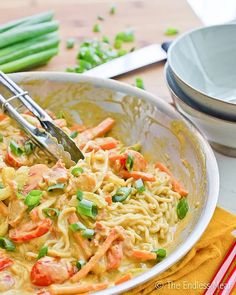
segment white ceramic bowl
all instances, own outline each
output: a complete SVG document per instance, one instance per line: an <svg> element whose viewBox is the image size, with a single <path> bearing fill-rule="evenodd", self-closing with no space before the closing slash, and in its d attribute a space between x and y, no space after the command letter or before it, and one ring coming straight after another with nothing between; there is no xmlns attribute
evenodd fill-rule
<svg viewBox="0 0 236 295"><path fill-rule="evenodd" d="M204 27L188 32L182 35L175 40L168 51L168 61L171 69L175 77L176 82L187 95L208 110L212 112L216 112L220 113L222 118L236 121L236 45L236 24L224 24L214 26Z"/></svg>
<svg viewBox="0 0 236 295"><path fill-rule="evenodd" d="M154 162L158 160L165 161L165 154L169 155L169 163L174 173L184 184L190 192L188 198L190 205L190 212L187 222L183 222L183 227L171 249L167 258L148 271L129 281L117 286L95 293L102 295L114 295L128 290L150 279L166 270L175 263L189 251L200 238L211 219L214 212L217 201L219 189L219 177L217 164L213 152L208 143L195 127L172 107L159 98L137 88L115 81L89 77L77 74L59 73L28 72L11 75L11 77L26 90L43 106L55 111L63 109L69 112L72 118L78 122L82 121L92 126L107 116L113 116L116 120L116 125L112 133L128 144L140 141L143 147L143 151L149 159ZM182 158L189 162L190 170L183 164ZM194 205L197 201L201 204L197 209Z"/></svg>
<svg viewBox="0 0 236 295"><path fill-rule="evenodd" d="M195 125L199 127L201 131L205 134L208 139L213 147L218 151L229 156L236 156L236 122L233 122L214 117L204 112L195 105L191 100L180 88L176 83L171 74L170 67L169 69L168 62L165 67L165 74L166 82L172 97L178 110L184 115L192 121Z"/></svg>

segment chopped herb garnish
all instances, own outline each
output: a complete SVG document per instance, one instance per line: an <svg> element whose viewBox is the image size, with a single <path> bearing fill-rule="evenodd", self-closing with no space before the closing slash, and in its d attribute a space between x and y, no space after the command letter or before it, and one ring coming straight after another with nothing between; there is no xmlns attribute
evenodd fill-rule
<svg viewBox="0 0 236 295"><path fill-rule="evenodd" d="M177 214L179 219L183 219L186 215L189 209L189 207L188 202L186 198L182 198L178 203L177 207L176 211L177 209Z"/></svg>
<svg viewBox="0 0 236 295"><path fill-rule="evenodd" d="M97 17L98 20L103 21L104 21L104 17L103 17L99 15Z"/></svg>
<svg viewBox="0 0 236 295"><path fill-rule="evenodd" d="M116 13L116 6L114 5L112 5L109 12L112 16L113 15Z"/></svg>
<svg viewBox="0 0 236 295"><path fill-rule="evenodd" d="M83 169L82 167L75 167L71 170L71 174L76 177L77 176L78 176L85 171Z"/></svg>
<svg viewBox="0 0 236 295"><path fill-rule="evenodd" d="M87 263L83 260L79 260L76 262L76 266L78 270L79 270Z"/></svg>
<svg viewBox="0 0 236 295"><path fill-rule="evenodd" d="M19 156L21 156L23 153L23 149L21 148L20 147L16 142L12 140L12 142L11 140L9 146L14 155Z"/></svg>
<svg viewBox="0 0 236 295"><path fill-rule="evenodd" d="M165 35L169 36L172 36L178 34L178 30L176 28L170 27L166 29L165 34Z"/></svg>
<svg viewBox="0 0 236 295"><path fill-rule="evenodd" d="M101 31L101 28L99 24L95 24L93 28L93 32L95 32L96 33Z"/></svg>
<svg viewBox="0 0 236 295"><path fill-rule="evenodd" d="M83 192L81 190L77 190L76 196L79 201L81 201L83 198Z"/></svg>
<svg viewBox="0 0 236 295"><path fill-rule="evenodd" d="M65 188L65 184L63 183L58 183L53 185L52 185L48 187L47 191L50 191L48 192L58 189L64 189Z"/></svg>
<svg viewBox="0 0 236 295"><path fill-rule="evenodd" d="M48 247L47 246L43 246L45 247L42 247L39 251L37 259L39 259L47 255L48 251Z"/></svg>
<svg viewBox="0 0 236 295"><path fill-rule="evenodd" d="M90 201L83 199L79 202L79 203L77 207L77 212L81 215L90 216L88 217L95 218L98 213L98 210L96 204Z"/></svg>
<svg viewBox="0 0 236 295"><path fill-rule="evenodd" d="M70 226L70 228L73 232L85 230L87 229L85 225L84 225L80 222L75 222L77 223L70 224L69 228Z"/></svg>
<svg viewBox="0 0 236 295"><path fill-rule="evenodd" d="M45 208L42 210L46 217L50 218L51 219L55 219L59 216L60 212L59 210L55 208L52 208L48 207L50 208Z"/></svg>
<svg viewBox="0 0 236 295"><path fill-rule="evenodd" d="M156 249L152 251L152 252L156 253L157 257L156 260L157 258L157 262L159 262L165 258L166 256L166 250L162 248L158 248L160 249Z"/></svg>
<svg viewBox="0 0 236 295"><path fill-rule="evenodd" d="M132 191L132 188L124 187L120 187L122 188L119 188L114 196L112 196L112 201L115 202L121 202L125 201Z"/></svg>
<svg viewBox="0 0 236 295"><path fill-rule="evenodd" d="M138 192L141 193L145 191L145 187L143 182L142 179L139 179L135 181L135 186Z"/></svg>
<svg viewBox="0 0 236 295"><path fill-rule="evenodd" d="M118 33L115 38L115 40L120 40L124 42L133 42L135 39L133 30L129 29L128 29L123 32Z"/></svg>
<svg viewBox="0 0 236 295"><path fill-rule="evenodd" d="M114 48L119 49L121 49L122 45L123 41L122 43L122 40L118 39L116 39L114 43Z"/></svg>
<svg viewBox="0 0 236 295"><path fill-rule="evenodd" d="M39 190L31 190L27 195L25 199L24 203L28 206L29 210L33 210L32 209L40 204L40 201L43 194L43 192Z"/></svg>
<svg viewBox="0 0 236 295"><path fill-rule="evenodd" d="M13 242L9 239L4 237L0 237L0 248L6 249L8 251L13 251L15 250L15 246Z"/></svg>
<svg viewBox="0 0 236 295"><path fill-rule="evenodd" d="M70 137L74 139L75 138L78 136L79 132L77 131L73 131L70 135Z"/></svg>
<svg viewBox="0 0 236 295"><path fill-rule="evenodd" d="M107 37L109 36L103 36L102 38L102 42L107 43L109 44L110 42L109 38Z"/></svg>
<svg viewBox="0 0 236 295"><path fill-rule="evenodd" d="M68 40L67 38L66 45L67 50L68 49L72 49L74 47L75 43L75 39L73 38L69 38Z"/></svg>
<svg viewBox="0 0 236 295"><path fill-rule="evenodd" d="M132 171L134 163L134 159L132 155L128 153L127 160L126 158L125 166L128 171Z"/></svg>
<svg viewBox="0 0 236 295"><path fill-rule="evenodd" d="M95 232L94 230L90 229L86 229L82 231L82 236L85 238L92 238L94 236Z"/></svg>
<svg viewBox="0 0 236 295"><path fill-rule="evenodd" d="M138 77L135 79L136 87L141 89L145 89L143 81L141 78Z"/></svg>
<svg viewBox="0 0 236 295"><path fill-rule="evenodd" d="M3 141L3 136L0 132L0 143L4 142Z"/></svg>
<svg viewBox="0 0 236 295"><path fill-rule="evenodd" d="M35 148L35 144L31 141L29 140L25 142L24 146L24 150L27 155L28 155L32 154Z"/></svg>

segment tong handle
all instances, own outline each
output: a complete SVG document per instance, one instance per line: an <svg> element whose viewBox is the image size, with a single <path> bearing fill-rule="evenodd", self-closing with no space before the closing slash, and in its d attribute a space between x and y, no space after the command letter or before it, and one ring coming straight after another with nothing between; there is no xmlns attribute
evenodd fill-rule
<svg viewBox="0 0 236 295"><path fill-rule="evenodd" d="M7 75L0 71L0 82L16 96L17 96L22 103L29 111L33 113L35 117L36 117L41 121L52 121L52 118L36 103L34 101L27 93L23 92L23 90L16 84L10 79L9 79Z"/></svg>

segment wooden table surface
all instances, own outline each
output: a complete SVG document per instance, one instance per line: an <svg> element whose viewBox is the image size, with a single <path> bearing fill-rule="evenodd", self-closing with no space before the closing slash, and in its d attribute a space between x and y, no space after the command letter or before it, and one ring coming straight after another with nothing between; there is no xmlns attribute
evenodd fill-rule
<svg viewBox="0 0 236 295"><path fill-rule="evenodd" d="M47 71L63 71L68 67L76 64L76 54L78 50L78 44L85 38L99 38L104 35L109 36L112 40L117 32L123 31L126 27L130 27L134 28L136 40L134 44L136 48L154 43L159 43L175 38L173 37L167 37L164 33L167 27L176 27L181 33L185 31L201 25L200 21L191 9L186 0L118 0L114 1L110 0L6 0L8 1L0 0L0 22L2 23L25 16L49 10L55 11L55 18L60 21L60 26L61 46L59 55L52 60L48 65L37 69ZM118 79L118 80L133 84L135 77L139 76L143 79L147 91L159 96L170 102L171 100L165 85L163 70L164 63L159 63L123 76ZM69 37L75 37L78 41L77 45L74 49L68 50L65 45L66 41ZM101 33L92 33L93 25L98 22L101 24L102 29ZM116 15L110 15L109 11L112 4L116 4ZM103 16L105 20L99 22L96 17L99 15Z"/></svg>

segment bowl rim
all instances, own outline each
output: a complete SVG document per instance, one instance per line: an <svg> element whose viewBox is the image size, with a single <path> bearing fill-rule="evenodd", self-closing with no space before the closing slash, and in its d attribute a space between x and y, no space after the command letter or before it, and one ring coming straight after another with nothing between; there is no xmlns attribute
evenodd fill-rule
<svg viewBox="0 0 236 295"><path fill-rule="evenodd" d="M212 115L206 112L199 110L195 108L180 97L181 96L177 94L175 89L171 86L168 80L172 78L170 77L168 78L169 75L168 72L170 68L170 67L167 61L164 67L164 72L165 80L167 87L171 93L173 93L177 98L178 99L189 108L193 110L194 112L199 114L202 116L204 116L213 121L220 121L225 124L229 124L227 125L232 126L236 125L236 121L229 120L220 118ZM180 94L183 94L187 97L185 98L189 98L189 96L187 94L183 93ZM182 89L179 89L177 90L183 92Z"/></svg>
<svg viewBox="0 0 236 295"><path fill-rule="evenodd" d="M203 27L199 27L194 29L189 30L186 32L177 37L170 46L167 53L167 59L169 63L170 67L177 79L186 86L195 92L199 93L200 95L206 99L207 99L212 103L217 101L217 103L222 104L226 106L235 107L236 109L236 103L234 103L228 102L214 96L209 95L203 91L196 88L192 86L187 82L181 78L181 77L173 66L173 62L171 65L171 57L173 54L174 49L176 45L177 44L188 35L192 35L197 32L199 31L208 30L213 28L224 27L235 27L236 30L236 23L228 23L226 24L220 24L207 26Z"/></svg>
<svg viewBox="0 0 236 295"><path fill-rule="evenodd" d="M209 223L215 211L219 193L219 172L216 159L212 149L207 141L191 122L185 118L182 114L169 104L160 98L155 96L150 93L127 84L109 79L87 76L83 74L52 72L26 72L24 73L19 73L11 74L11 77L17 82L35 80L48 80L58 82L87 82L99 87L111 88L116 91L125 93L141 97L148 101L157 107L161 105L171 113L183 120L196 137L201 145L202 150L205 158L206 171L208 180L208 196L198 220L194 228L185 241L174 250L165 260L138 276L122 284L94 293L97 295L112 295L127 291L135 287L148 281L169 268L187 254L201 237Z"/></svg>

